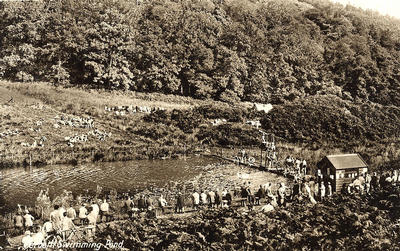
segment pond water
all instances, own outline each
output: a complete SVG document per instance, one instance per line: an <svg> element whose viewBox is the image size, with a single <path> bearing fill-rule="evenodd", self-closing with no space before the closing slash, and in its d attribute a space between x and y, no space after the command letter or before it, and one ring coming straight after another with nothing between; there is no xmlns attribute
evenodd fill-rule
<svg viewBox="0 0 400 251"><path fill-rule="evenodd" d="M71 191L75 194L83 193L87 190L95 192L98 184L105 190L115 189L121 192L131 190L144 189L150 186L157 187L162 187L171 182L177 182L189 179L199 174L202 170L199 167L218 162L218 160L211 158L194 156L183 159L153 160L146 160L122 162L102 163L92 163L79 165L75 166L71 165L57 165L34 168L13 168L0 170L0 211L3 211L18 204L27 205L33 205L35 200L41 189L45 189L49 188L49 193L52 199L57 195L61 194L64 189Z"/></svg>

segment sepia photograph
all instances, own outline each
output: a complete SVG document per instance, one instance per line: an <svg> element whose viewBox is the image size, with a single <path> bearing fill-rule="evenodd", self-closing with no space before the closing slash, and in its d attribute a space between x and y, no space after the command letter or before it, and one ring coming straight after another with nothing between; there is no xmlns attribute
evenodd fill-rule
<svg viewBox="0 0 400 251"><path fill-rule="evenodd" d="M259 250L400 250L400 0L0 0L0 251L29 250L121 250L126 251L169 250L173 251L222 250L242 251Z"/></svg>

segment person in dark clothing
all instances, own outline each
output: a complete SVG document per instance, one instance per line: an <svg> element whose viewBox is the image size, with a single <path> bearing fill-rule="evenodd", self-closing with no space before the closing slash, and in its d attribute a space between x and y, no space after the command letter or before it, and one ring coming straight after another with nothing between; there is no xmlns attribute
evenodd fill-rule
<svg viewBox="0 0 400 251"><path fill-rule="evenodd" d="M372 190L376 191L378 188L378 178L376 173L374 172L373 176L371 178L371 190Z"/></svg>
<svg viewBox="0 0 400 251"><path fill-rule="evenodd" d="M184 201L183 197L181 193L179 193L177 197L176 212L179 213L183 213L184 211Z"/></svg>
<svg viewBox="0 0 400 251"><path fill-rule="evenodd" d="M380 174L379 181L379 185L382 189L383 188L386 186L386 178L387 178L386 174L382 174L381 176Z"/></svg>
<svg viewBox="0 0 400 251"><path fill-rule="evenodd" d="M229 191L226 195L225 197L227 201L228 206L231 206L232 204L233 196L232 191Z"/></svg>
<svg viewBox="0 0 400 251"><path fill-rule="evenodd" d="M221 193L217 190L215 193L215 202L216 208L219 208L222 204L222 197Z"/></svg>
<svg viewBox="0 0 400 251"><path fill-rule="evenodd" d="M261 184L260 187L257 192L256 197L257 195L256 200L256 204L259 205L260 205L260 200L266 197L265 196L266 193L264 188Z"/></svg>
<svg viewBox="0 0 400 251"><path fill-rule="evenodd" d="M147 212L146 216L148 217L146 218L155 219L157 216L156 211L154 210L152 206L149 206Z"/></svg>
<svg viewBox="0 0 400 251"><path fill-rule="evenodd" d="M144 210L146 207L146 202L144 196L142 195L138 201L138 208L143 211L144 211Z"/></svg>
<svg viewBox="0 0 400 251"><path fill-rule="evenodd" d="M246 201L248 198L248 194L249 196L247 188L243 186L242 188L241 186L241 204L242 208L244 206L246 206Z"/></svg>
<svg viewBox="0 0 400 251"><path fill-rule="evenodd" d="M348 192L347 185L345 184L343 184L341 189L341 193L343 194L347 194L348 193L347 190Z"/></svg>
<svg viewBox="0 0 400 251"><path fill-rule="evenodd" d="M293 199L298 195L300 194L300 184L297 182L296 182L293 187L293 191L292 198Z"/></svg>
<svg viewBox="0 0 400 251"><path fill-rule="evenodd" d="M249 194L248 199L248 203L249 201L248 205L249 211L252 211L254 207L255 202L255 198L254 194Z"/></svg>

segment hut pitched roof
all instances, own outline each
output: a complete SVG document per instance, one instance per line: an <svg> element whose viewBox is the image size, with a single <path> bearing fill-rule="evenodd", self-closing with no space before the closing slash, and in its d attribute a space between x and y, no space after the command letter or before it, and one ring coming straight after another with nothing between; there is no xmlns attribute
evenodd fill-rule
<svg viewBox="0 0 400 251"><path fill-rule="evenodd" d="M363 160L359 154L342 154L340 155L330 155L326 156L326 157L331 164L336 168L334 169L345 169L358 168L362 168L367 167L367 165L364 160Z"/></svg>

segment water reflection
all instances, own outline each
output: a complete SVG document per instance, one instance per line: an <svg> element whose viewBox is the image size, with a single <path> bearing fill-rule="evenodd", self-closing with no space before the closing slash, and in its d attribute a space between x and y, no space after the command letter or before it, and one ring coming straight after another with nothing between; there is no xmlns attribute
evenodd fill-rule
<svg viewBox="0 0 400 251"><path fill-rule="evenodd" d="M67 165L48 166L37 168L16 168L0 170L0 202L0 206L15 207L17 203L22 204L32 205L36 197L41 189L48 189L51 197L60 194L65 189L69 190L76 194L81 193L88 189L94 192L99 184L106 190L115 189L119 191L125 191L145 188L149 186L161 187L171 181L181 181L197 175L200 171L197 167L217 162L215 159L200 157L193 157L185 159L147 161L149 160L124 162L102 163L92 163L75 166Z"/></svg>

